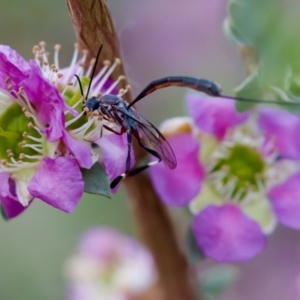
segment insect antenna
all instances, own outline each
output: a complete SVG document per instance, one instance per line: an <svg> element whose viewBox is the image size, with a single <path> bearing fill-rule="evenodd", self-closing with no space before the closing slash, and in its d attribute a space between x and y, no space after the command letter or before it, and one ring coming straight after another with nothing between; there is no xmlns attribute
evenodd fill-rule
<svg viewBox="0 0 300 300"><path fill-rule="evenodd" d="M91 87L92 82L96 69L100 55L101 51L103 47L103 45L102 43L98 51L95 62L93 68L92 73L90 79L90 80L87 91L85 98L86 101L88 99L88 95Z"/></svg>
<svg viewBox="0 0 300 300"><path fill-rule="evenodd" d="M76 77L79 84L80 89L81 93L81 94L83 97L84 99L84 94L83 89L80 78L79 77L76 73L74 76Z"/></svg>
<svg viewBox="0 0 300 300"><path fill-rule="evenodd" d="M93 77L94 77L95 72L96 68L99 58L103 45L104 44L102 44L99 49L97 54L90 79L86 96L84 96L84 93L80 78L79 77L76 73L74 76L76 77L79 84L80 89L82 97L86 100L88 99L88 95L91 87Z"/></svg>

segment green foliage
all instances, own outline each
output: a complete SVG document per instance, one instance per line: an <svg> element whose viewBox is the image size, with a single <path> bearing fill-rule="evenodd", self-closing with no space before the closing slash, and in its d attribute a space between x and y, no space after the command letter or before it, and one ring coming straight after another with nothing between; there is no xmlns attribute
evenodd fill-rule
<svg viewBox="0 0 300 300"><path fill-rule="evenodd" d="M285 100L280 93L274 92L273 86L284 91L290 101L300 102L300 42L298 29L300 25L300 20L299 16L300 8L300 3L296 1L264 0L230 0L228 7L229 16L225 22L225 31L228 36L236 42L241 49L251 49L244 56L248 64L249 77L238 87L237 92L238 96L251 98L259 96L259 99L274 100L281 102ZM250 107L242 103L237 109L244 110Z"/></svg>
<svg viewBox="0 0 300 300"><path fill-rule="evenodd" d="M95 194L105 196L109 198L110 198L110 185L108 176L105 172L104 168L97 162L96 162L91 169L82 169L82 173L85 184L85 192L92 194Z"/></svg>
<svg viewBox="0 0 300 300"><path fill-rule="evenodd" d="M9 219L6 214L4 210L2 205L0 205L0 211L1 215L4 220L8 221Z"/></svg>
<svg viewBox="0 0 300 300"><path fill-rule="evenodd" d="M204 274L199 279L199 288L201 292L205 297L207 299L214 299L219 296L236 280L238 276L238 272L236 267L228 265L221 265L201 272Z"/></svg>
<svg viewBox="0 0 300 300"><path fill-rule="evenodd" d="M204 259L205 257L204 253L201 250L196 241L194 233L193 233L191 228L188 228L185 238L185 245L187 256L188 259L190 264L193 265L197 263L200 260Z"/></svg>

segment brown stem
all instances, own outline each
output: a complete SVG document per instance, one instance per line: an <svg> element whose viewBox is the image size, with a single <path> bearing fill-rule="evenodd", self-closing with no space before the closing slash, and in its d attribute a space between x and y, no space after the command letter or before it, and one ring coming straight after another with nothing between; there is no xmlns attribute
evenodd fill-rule
<svg viewBox="0 0 300 300"><path fill-rule="evenodd" d="M186 259L178 245L173 226L165 207L158 197L152 186L151 182L144 172L133 177L126 179L125 183L134 216L138 225L138 229L145 243L151 252L155 260L159 276L159 283L163 290L163 299L181 300L185 299L197 299L191 286Z"/></svg>
<svg viewBox="0 0 300 300"><path fill-rule="evenodd" d="M155 300L197 300L190 282L187 262L178 244L175 234L175 230L165 207L157 196L149 179L146 174L142 173L130 178L126 179L124 183L126 187L135 221L141 237L151 252L156 264L159 279L158 286L161 291L161 299L155 298ZM104 0L87 0L83 1L75 0L66 0L81 48L89 50L92 58L96 53L102 43L104 44L101 60L109 59L112 60L116 57L121 57L118 40L108 8ZM135 153L138 159L144 155L140 147L135 145ZM121 67L115 74L116 77L123 73L124 75L124 71ZM129 92L126 101L132 100Z"/></svg>

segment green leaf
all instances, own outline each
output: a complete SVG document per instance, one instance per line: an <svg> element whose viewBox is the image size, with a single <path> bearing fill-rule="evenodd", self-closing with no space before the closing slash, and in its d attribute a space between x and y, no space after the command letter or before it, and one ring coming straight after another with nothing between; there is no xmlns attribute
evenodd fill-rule
<svg viewBox="0 0 300 300"><path fill-rule="evenodd" d="M10 220L9 219L6 214L2 205L0 204L1 215L4 220L6 221Z"/></svg>
<svg viewBox="0 0 300 300"><path fill-rule="evenodd" d="M251 41L248 39L240 32L239 31L233 22L229 17L227 17L224 22L223 25L223 27L225 34L229 39L238 44L241 44L251 46Z"/></svg>
<svg viewBox="0 0 300 300"><path fill-rule="evenodd" d="M91 194L95 194L105 196L109 198L110 198L110 184L108 176L105 172L104 168L97 162L91 167L93 168L89 169L83 169L81 170L83 178L85 183L85 187L84 191Z"/></svg>
<svg viewBox="0 0 300 300"><path fill-rule="evenodd" d="M205 256L197 244L197 242L191 228L190 227L187 231L185 238L185 243L187 252L187 256L190 264L192 265L196 263L200 260L204 259Z"/></svg>
<svg viewBox="0 0 300 300"><path fill-rule="evenodd" d="M251 80L255 79L258 82L251 82L248 77L238 89L242 94L246 89L249 93L250 87L258 90L252 90L252 94L264 95L266 100L271 87L276 87L283 90L289 94L300 96L300 86L299 82L300 74L300 40L298 34L298 29L300 26L300 1L284 2L280 0L230 0L228 7L229 16L224 26L226 34L238 44L249 45L253 48L256 60L257 69L252 72L258 72ZM238 105L239 110L243 111L252 106ZM290 84L287 86L287 78ZM250 98L250 94L244 96Z"/></svg>
<svg viewBox="0 0 300 300"><path fill-rule="evenodd" d="M237 98L241 97L242 98L246 98L251 99L260 100L261 96L260 86L258 77L258 73L259 72L255 71L239 86L235 89L235 93ZM236 106L237 111L242 112L243 112L252 108L256 105L253 103L245 101L237 101Z"/></svg>
<svg viewBox="0 0 300 300"><path fill-rule="evenodd" d="M237 268L233 266L227 265L223 265L221 266L217 266L207 270L203 271L201 276L198 280L199 288L203 295L210 299L215 298L222 294L237 278L239 274Z"/></svg>
<svg viewBox="0 0 300 300"><path fill-rule="evenodd" d="M290 92L285 92L284 90L277 87L270 87L270 88L274 93L278 100L278 105L282 107L282 108L291 112L295 114L300 115L300 98L294 95ZM290 105L286 104L286 102L290 102L295 103L294 105Z"/></svg>

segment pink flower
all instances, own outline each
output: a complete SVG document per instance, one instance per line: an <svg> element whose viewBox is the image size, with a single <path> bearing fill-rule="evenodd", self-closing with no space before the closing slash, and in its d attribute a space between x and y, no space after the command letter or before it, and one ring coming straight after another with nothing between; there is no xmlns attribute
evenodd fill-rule
<svg viewBox="0 0 300 300"><path fill-rule="evenodd" d="M94 62L92 60L89 68L86 71L82 66L86 60L87 52L84 50L82 58L78 59L79 51L77 44L75 44L75 51L71 63L69 67L61 70L58 69L59 64L58 55L60 48L59 44L55 46L55 68L51 67L48 62L47 57L42 55L42 60L41 67L45 77L57 79L53 83L60 89L66 103L69 106L66 115L67 120L66 127L68 133L65 138L66 144L76 151L82 162L91 157L89 156L90 148L83 148L84 143L89 145L92 142L98 145L101 149L103 164L110 180L111 181L124 172L127 158L127 151L123 151L127 148L127 139L126 135L116 135L102 126L105 125L118 132L122 130L114 122L110 122L101 118L96 114L89 113L87 117L82 110L83 106L83 101L78 81L74 74L79 76L84 92L84 96L89 98L104 95L110 94L122 96L127 90L118 90L118 84L126 77L120 76L114 82L111 76L117 66L122 62L117 57L114 62L105 61L102 68L98 73L94 74L88 95L86 95ZM40 62L41 53L46 52L43 43L40 50L39 47L36 52L36 61ZM133 165L135 161L132 148L131 151L131 164ZM81 141L81 148L76 145L73 146L74 141ZM115 192L119 188L114 188L111 192ZM53 71L59 75L53 76ZM85 169L91 166L84 165ZM46 66L44 63L46 59Z"/></svg>
<svg viewBox="0 0 300 300"><path fill-rule="evenodd" d="M49 204L68 213L73 210L83 194L84 185L80 170L80 166L90 167L92 162L88 163L81 161L80 156L76 153L75 148L81 147L81 142L76 141L69 137L69 143L65 143L67 134L65 127L65 118L64 111L66 107L65 103L57 88L44 77L39 66L33 61L26 61L15 51L9 47L2 45L0 49L0 133L1 144L0 157L1 155L0 175L2 179L0 189L0 198L4 211L8 218L14 217L21 213L32 201L36 197Z"/></svg>
<svg viewBox="0 0 300 300"><path fill-rule="evenodd" d="M67 297L69 300L102 299L110 300L121 299L129 299L129 295L139 294L145 291L153 285L156 279L156 275L152 259L148 251L141 246L138 242L117 232L112 229L99 227L88 230L80 240L77 254L70 258L66 265L65 271L68 282L68 290Z"/></svg>
<svg viewBox="0 0 300 300"><path fill-rule="evenodd" d="M126 151L119 152L124 146L126 136L116 136L102 127L106 123L110 128L115 125L107 121L101 121L96 115L87 116L82 109L83 105L83 99L75 74L80 77L82 87L86 89L89 84L89 77L93 64L85 72L81 64L86 58L86 53L78 61L78 47L75 47L74 55L70 66L60 71L58 57L60 46L55 47L54 64L50 65L44 42L33 48L35 60L25 61L16 51L7 46L0 46L0 170L1 183L0 190L0 200L4 211L8 219L17 216L31 203L34 198L38 198L56 208L66 212L72 212L83 195L84 184L80 168L90 169L98 159L98 154L92 149L92 142L101 145L103 158L106 171L111 179L123 172L127 156ZM117 60L112 66L106 61L102 70L94 76L90 91L90 96L95 96L101 93L118 93L117 85L123 77L113 82L110 75L121 61ZM115 147L109 147L113 143Z"/></svg>
<svg viewBox="0 0 300 300"><path fill-rule="evenodd" d="M202 98L195 94L188 94L187 99L188 107L192 118L179 118L167 121L162 127L162 132L168 139L178 159L178 168L173 171L167 169L160 164L151 168L150 172L153 183L162 200L169 205L182 206L189 204L192 212L195 216L192 223L192 228L199 246L207 256L219 261L240 261L250 259L259 253L266 245L265 235L273 231L277 220L285 225L300 230L300 203L299 199L300 189L297 184L300 174L299 170L300 146L298 135L300 127L300 118L287 112L269 108L259 108L257 112L239 114L235 111L234 103L223 99L209 98Z"/></svg>

